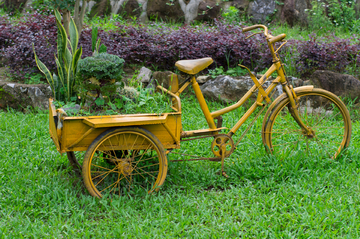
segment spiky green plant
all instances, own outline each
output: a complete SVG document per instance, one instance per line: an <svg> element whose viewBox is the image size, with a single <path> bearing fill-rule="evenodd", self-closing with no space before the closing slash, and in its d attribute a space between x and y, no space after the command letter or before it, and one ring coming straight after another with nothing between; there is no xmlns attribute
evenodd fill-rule
<svg viewBox="0 0 360 239"><path fill-rule="evenodd" d="M58 29L57 48L57 56L55 56L55 62L56 60L58 74L52 74L48 69L38 58L35 51L34 46L33 47L36 63L39 69L45 76L52 90L53 95L56 100L63 100L67 102L71 101L71 97L74 95L75 75L76 75L78 62L82 54L82 50L81 46L78 50L79 34L75 23L72 17L69 26L69 38L65 30L65 29L61 23L61 16L59 12L55 10L56 21Z"/></svg>

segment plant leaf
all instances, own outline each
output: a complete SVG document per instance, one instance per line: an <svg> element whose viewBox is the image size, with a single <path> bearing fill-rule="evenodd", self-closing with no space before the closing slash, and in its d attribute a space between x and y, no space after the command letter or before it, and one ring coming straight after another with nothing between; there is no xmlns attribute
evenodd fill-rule
<svg viewBox="0 0 360 239"><path fill-rule="evenodd" d="M50 71L49 70L38 58L36 54L34 45L32 46L33 48L34 54L36 63L38 68L45 76L53 92L54 98L55 96L55 86L53 78Z"/></svg>
<svg viewBox="0 0 360 239"><path fill-rule="evenodd" d="M73 19L71 18L69 26L69 30L70 40L71 43L70 44L72 50L72 54L75 54L75 52L77 49L79 39L79 35L78 31L76 27L76 25Z"/></svg>

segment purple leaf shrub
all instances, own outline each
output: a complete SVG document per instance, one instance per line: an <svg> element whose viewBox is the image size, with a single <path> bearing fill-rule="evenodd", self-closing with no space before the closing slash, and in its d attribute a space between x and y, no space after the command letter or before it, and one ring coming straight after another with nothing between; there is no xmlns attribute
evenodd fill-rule
<svg viewBox="0 0 360 239"><path fill-rule="evenodd" d="M177 29L172 29L156 23L151 28L141 25L137 27L118 24L117 30L108 32L99 29L98 35L102 42L107 48L108 53L116 55L125 60L125 64L140 64L156 70L174 70L175 61L186 59L193 59L205 57L212 57L215 63L209 67L213 68L223 66L225 70L229 67L235 67L240 63L256 71L260 71L269 67L272 63L272 58L262 35L257 35L249 39L244 38L251 33L242 33L241 27L224 23L216 20L213 25L191 27L186 25ZM56 71L54 56L56 49L57 30L54 15L29 14L13 24L8 17L0 17L0 55L6 59L5 63L18 78L22 78L34 72L38 72L31 47L33 43L39 58L51 71ZM316 70L320 69L341 72L350 64L360 65L359 53L360 49L360 43L354 44L350 40L334 39L331 42L319 39L314 34L309 41L289 40L288 44L280 51L281 56L285 53L291 59L290 63L296 67L301 76L307 77ZM91 29L85 26L81 34L79 43L83 50L83 58L92 55L91 48Z"/></svg>

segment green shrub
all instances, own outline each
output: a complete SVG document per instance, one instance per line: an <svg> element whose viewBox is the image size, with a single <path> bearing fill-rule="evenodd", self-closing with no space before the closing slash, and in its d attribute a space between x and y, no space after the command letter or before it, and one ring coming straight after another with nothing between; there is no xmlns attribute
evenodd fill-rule
<svg viewBox="0 0 360 239"><path fill-rule="evenodd" d="M239 22L240 20L239 10L235 7L234 6L230 6L227 10L222 13L222 16L226 21L231 22Z"/></svg>
<svg viewBox="0 0 360 239"><path fill-rule="evenodd" d="M124 60L115 55L113 55L106 53L100 53L94 56L87 57L79 61L78 65L79 69L78 74L84 79L88 79L94 77L99 80L102 81L114 79L118 79L121 77Z"/></svg>
<svg viewBox="0 0 360 239"><path fill-rule="evenodd" d="M97 53L93 55L95 56L87 57L79 61L78 66L79 69L76 77L77 85L76 89L83 103L87 100L92 99L97 106L103 106L98 102L103 100L102 97L105 96L110 97L116 90L115 82L120 81L121 77L124 60L117 56L106 53Z"/></svg>

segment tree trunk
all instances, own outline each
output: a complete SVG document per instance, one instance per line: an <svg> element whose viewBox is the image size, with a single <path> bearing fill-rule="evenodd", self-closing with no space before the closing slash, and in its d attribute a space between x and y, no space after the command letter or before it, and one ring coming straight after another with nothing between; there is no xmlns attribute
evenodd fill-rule
<svg viewBox="0 0 360 239"><path fill-rule="evenodd" d="M87 5L89 0L76 0L74 12L74 20L79 34L79 36L82 30L83 25L83 21L85 14ZM82 1L82 6L79 12L80 5L80 1Z"/></svg>
<svg viewBox="0 0 360 239"><path fill-rule="evenodd" d="M70 18L71 14L70 16L70 11L66 10L59 10L62 12L63 16L63 25L68 36L69 36L69 30Z"/></svg>

